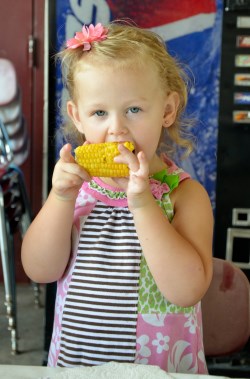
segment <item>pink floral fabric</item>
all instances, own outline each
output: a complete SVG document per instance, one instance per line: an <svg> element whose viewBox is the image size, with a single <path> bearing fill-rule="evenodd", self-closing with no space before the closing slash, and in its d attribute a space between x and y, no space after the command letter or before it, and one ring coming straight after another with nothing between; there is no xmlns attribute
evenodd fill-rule
<svg viewBox="0 0 250 379"><path fill-rule="evenodd" d="M168 193L170 190L168 184L164 183L161 184L158 180L152 179L150 179L150 181L151 189L152 193L156 199L161 200L162 197L164 193Z"/></svg>
<svg viewBox="0 0 250 379"><path fill-rule="evenodd" d="M163 315L149 314L145 315L139 314L137 324L137 348L136 363L156 365L168 372L189 373L198 374L207 374L207 369L202 340L201 317L200 303L199 302L190 313L169 314Z"/></svg>

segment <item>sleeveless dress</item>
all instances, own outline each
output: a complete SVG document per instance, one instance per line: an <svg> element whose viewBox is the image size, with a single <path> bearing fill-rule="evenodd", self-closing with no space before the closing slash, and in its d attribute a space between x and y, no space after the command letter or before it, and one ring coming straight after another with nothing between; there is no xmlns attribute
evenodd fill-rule
<svg viewBox="0 0 250 379"><path fill-rule="evenodd" d="M58 281L53 332L48 361L48 366L64 366L68 367L101 365L110 361L156 365L168 372L207 374L202 335L201 303L184 308L171 303L165 298L158 289L146 263L136 232L133 217L128 208L125 192L104 183L97 177L90 182L83 184L76 201L72 234L72 254L66 270L62 278ZM181 181L190 177L165 156L163 158L169 167L149 178L151 190L157 202L171 222L174 212L169 195Z"/></svg>

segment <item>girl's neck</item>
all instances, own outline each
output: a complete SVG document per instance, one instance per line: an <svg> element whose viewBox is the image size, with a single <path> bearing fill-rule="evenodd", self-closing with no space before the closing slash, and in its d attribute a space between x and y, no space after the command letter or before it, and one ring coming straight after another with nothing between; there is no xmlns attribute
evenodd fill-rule
<svg viewBox="0 0 250 379"><path fill-rule="evenodd" d="M151 176L156 173L166 168L167 168L167 164L156 154L155 154L150 163L149 170L149 176Z"/></svg>

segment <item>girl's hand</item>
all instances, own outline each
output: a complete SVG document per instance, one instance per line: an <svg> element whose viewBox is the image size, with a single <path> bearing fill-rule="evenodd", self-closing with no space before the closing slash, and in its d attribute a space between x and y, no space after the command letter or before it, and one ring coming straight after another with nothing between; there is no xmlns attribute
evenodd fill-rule
<svg viewBox="0 0 250 379"><path fill-rule="evenodd" d="M75 200L77 196L79 190L84 180L85 181L90 181L91 179L88 173L75 162L74 158L71 153L72 148L70 144L65 144L60 151L60 158L56 164L54 170L52 181L52 190L57 197L63 200Z"/></svg>
<svg viewBox="0 0 250 379"><path fill-rule="evenodd" d="M114 179L119 186L125 190L127 194L128 204L131 211L136 208L142 207L147 204L148 198L151 194L149 186L149 165L144 153L141 151L136 155L132 152L128 150L122 143L119 147L120 155L114 158L117 163L124 163L128 165L130 170L130 174L128 178L116 178Z"/></svg>

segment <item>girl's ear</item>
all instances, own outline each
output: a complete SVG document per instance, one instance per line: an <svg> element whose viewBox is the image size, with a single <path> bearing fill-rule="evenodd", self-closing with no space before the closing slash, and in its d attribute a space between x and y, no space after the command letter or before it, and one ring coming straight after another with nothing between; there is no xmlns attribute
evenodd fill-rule
<svg viewBox="0 0 250 379"><path fill-rule="evenodd" d="M177 113L180 102L179 96L177 92L171 92L168 96L166 102L164 115L163 120L163 127L169 128L174 122L176 118Z"/></svg>
<svg viewBox="0 0 250 379"><path fill-rule="evenodd" d="M78 131L82 133L82 126L80 120L78 109L74 102L70 100L70 101L67 102L67 111L68 115L71 119L78 130Z"/></svg>

